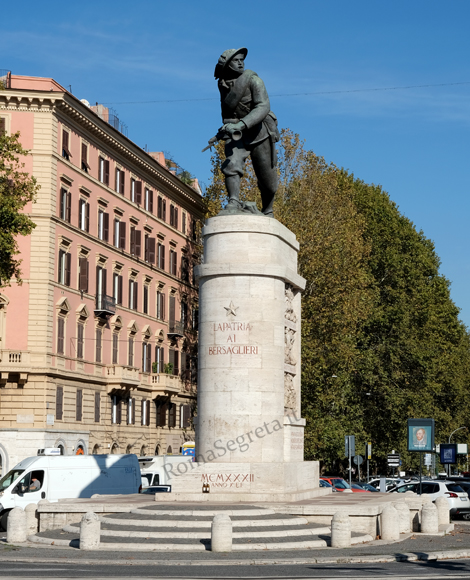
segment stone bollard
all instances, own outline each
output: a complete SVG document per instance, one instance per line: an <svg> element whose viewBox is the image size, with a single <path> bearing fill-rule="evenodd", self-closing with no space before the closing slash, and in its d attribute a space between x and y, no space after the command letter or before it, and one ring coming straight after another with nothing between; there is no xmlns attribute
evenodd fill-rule
<svg viewBox="0 0 470 580"><path fill-rule="evenodd" d="M437 534L439 532L438 515L438 510L434 504L427 502L423 504L421 512L421 533L433 534Z"/></svg>
<svg viewBox="0 0 470 580"><path fill-rule="evenodd" d="M394 506L397 511L398 515L399 527L399 534L406 533L410 533L411 527L410 510L408 506L405 502L394 502L393 506Z"/></svg>
<svg viewBox="0 0 470 580"><path fill-rule="evenodd" d="M399 539L399 516L397 510L390 503L383 508L381 515L381 539L391 541L395 541Z"/></svg>
<svg viewBox="0 0 470 580"><path fill-rule="evenodd" d="M100 542L100 527L101 525L99 517L93 512L88 512L82 517L80 527L80 550L94 550L99 548Z"/></svg>
<svg viewBox="0 0 470 580"><path fill-rule="evenodd" d="M37 504L32 503L25 506L26 521L27 535L33 535L37 534L38 530Z"/></svg>
<svg viewBox="0 0 470 580"><path fill-rule="evenodd" d="M450 508L448 500L444 497L440 496L435 501L435 505L438 511L438 525L448 525L450 522Z"/></svg>
<svg viewBox="0 0 470 580"><path fill-rule="evenodd" d="M340 512L336 512L333 517L331 523L331 548L343 548L351 546L351 521L349 516Z"/></svg>
<svg viewBox="0 0 470 580"><path fill-rule="evenodd" d="M225 514L219 514L214 517L211 527L211 552L232 552L232 523L230 517Z"/></svg>
<svg viewBox="0 0 470 580"><path fill-rule="evenodd" d="M22 543L26 542L27 538L27 534L26 515L22 508L17 507L12 509L9 513L7 523L7 543Z"/></svg>

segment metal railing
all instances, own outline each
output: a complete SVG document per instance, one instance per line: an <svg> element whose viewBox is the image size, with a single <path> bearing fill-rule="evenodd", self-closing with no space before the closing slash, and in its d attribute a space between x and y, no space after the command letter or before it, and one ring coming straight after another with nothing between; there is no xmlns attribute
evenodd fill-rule
<svg viewBox="0 0 470 580"><path fill-rule="evenodd" d="M116 301L113 297L103 294L98 294L96 297L96 304L95 313L99 313L108 314L115 314L116 310Z"/></svg>
<svg viewBox="0 0 470 580"><path fill-rule="evenodd" d="M169 325L169 329L168 334L178 335L180 336L184 336L184 327L183 323L178 321L170 320Z"/></svg>

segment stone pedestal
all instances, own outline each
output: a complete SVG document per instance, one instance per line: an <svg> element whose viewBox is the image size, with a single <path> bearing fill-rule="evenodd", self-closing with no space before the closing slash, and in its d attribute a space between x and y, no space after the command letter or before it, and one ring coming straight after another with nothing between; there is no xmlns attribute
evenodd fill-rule
<svg viewBox="0 0 470 580"><path fill-rule="evenodd" d="M303 497L307 491L318 487L318 462L303 462L304 421L300 416L300 390L301 294L306 282L297 272L298 243L293 233L274 219L257 216L241 215L210 218L203 229L204 261L196 270L200 290L199 307L199 370L196 433L197 466L191 466L187 474L177 474L171 481L173 492L201 493L204 481L210 485L210 495L226 493L259 496L274 494L280 498Z"/></svg>

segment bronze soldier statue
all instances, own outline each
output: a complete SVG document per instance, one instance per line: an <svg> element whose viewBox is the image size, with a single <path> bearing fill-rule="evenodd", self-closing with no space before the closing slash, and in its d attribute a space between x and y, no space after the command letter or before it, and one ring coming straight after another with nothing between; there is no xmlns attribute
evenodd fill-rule
<svg viewBox="0 0 470 580"><path fill-rule="evenodd" d="M239 213L259 213L254 203L244 203L239 200L241 178L244 172L245 161L250 154L257 179L263 206L261 211L265 216L273 217L273 202L278 186L277 160L275 144L280 139L277 123L277 118L270 109L269 99L264 83L254 71L244 69L244 61L248 51L244 48L226 50L220 57L216 66L214 75L218 82L221 99L221 109L224 126L219 130L218 138L224 138L226 159L222 166L229 198L227 206L222 213L234 214Z"/></svg>

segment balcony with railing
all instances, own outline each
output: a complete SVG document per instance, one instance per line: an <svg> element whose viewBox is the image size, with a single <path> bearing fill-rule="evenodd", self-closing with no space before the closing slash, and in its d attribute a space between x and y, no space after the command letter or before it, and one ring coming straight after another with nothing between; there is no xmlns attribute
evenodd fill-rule
<svg viewBox="0 0 470 580"><path fill-rule="evenodd" d="M139 369L135 367L116 365L107 365L104 370L108 385L108 391L118 387L125 388L134 387L138 387L140 383Z"/></svg>
<svg viewBox="0 0 470 580"><path fill-rule="evenodd" d="M24 384L27 380L31 368L30 351L12 350L0 350L0 384L3 385L14 378L19 384Z"/></svg>
<svg viewBox="0 0 470 580"><path fill-rule="evenodd" d="M113 297L102 294L98 294L96 297L96 301L94 313L96 317L105 318L114 315L116 311L116 301Z"/></svg>
<svg viewBox="0 0 470 580"><path fill-rule="evenodd" d="M152 373L150 376L151 385L152 389L152 393L160 394L164 393L169 394L175 394L179 393L183 386L180 377L176 375L165 373Z"/></svg>
<svg viewBox="0 0 470 580"><path fill-rule="evenodd" d="M178 337L183 337L184 335L184 325L181 321L170 320L169 324L169 328L167 334L168 336L173 338Z"/></svg>

